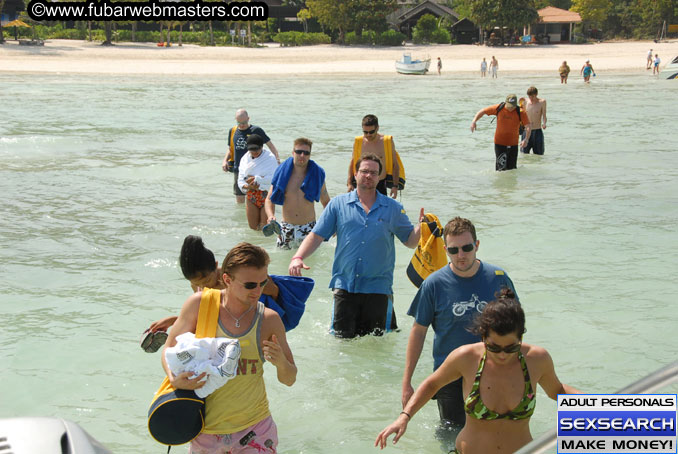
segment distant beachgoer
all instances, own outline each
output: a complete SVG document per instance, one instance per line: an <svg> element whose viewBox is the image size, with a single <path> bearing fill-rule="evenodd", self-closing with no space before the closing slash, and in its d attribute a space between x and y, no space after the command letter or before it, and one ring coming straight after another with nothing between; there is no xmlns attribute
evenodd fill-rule
<svg viewBox="0 0 678 454"><path fill-rule="evenodd" d="M528 100L525 105L525 110L529 119L531 132L527 144L520 149L524 154L529 154L531 149L535 155L544 155L544 138L542 130L546 128L546 124L547 120L546 113L547 108L545 99L537 97L538 91L536 87L532 86L527 89ZM522 138L524 142L526 135L524 130Z"/></svg>
<svg viewBox="0 0 678 454"><path fill-rule="evenodd" d="M380 193L376 189L382 165L381 160L374 154L363 154L356 164L355 176L357 189L334 197L323 211L313 231L306 237L290 262L288 270L291 276L301 276L302 271L310 269L304 262L323 242L336 234L336 245L330 283L334 298L334 309L331 332L337 337L346 338L367 335L382 335L386 332L398 329L393 304L393 273L395 265L395 240L396 236L407 248L417 248L421 233L421 223L413 226L400 203ZM419 223L424 215L423 207L418 217Z"/></svg>
<svg viewBox="0 0 678 454"><path fill-rule="evenodd" d="M492 58L489 67L490 65L490 73L492 78L497 78L498 62L499 61L493 55Z"/></svg>
<svg viewBox="0 0 678 454"><path fill-rule="evenodd" d="M487 63L485 58L483 58L483 59L480 66L481 77L486 77L487 67Z"/></svg>
<svg viewBox="0 0 678 454"><path fill-rule="evenodd" d="M253 230L260 230L266 223L265 201L268 193L264 188L268 188L271 184L274 173L278 166L279 161L273 153L264 147L264 139L255 133L247 137L247 146L248 152L242 158L239 165L238 185L241 192L246 193L247 201L246 210L249 227Z"/></svg>
<svg viewBox="0 0 678 454"><path fill-rule="evenodd" d="M661 62L661 60L658 55L659 54L655 54L653 70L653 74L658 74L659 72L659 66Z"/></svg>
<svg viewBox="0 0 678 454"><path fill-rule="evenodd" d="M251 134L256 134L263 138L264 142L279 162L279 153L274 145L262 128L250 124L248 114L245 109L239 109L235 115L237 125L230 129L227 140L228 150L222 162L222 168L224 172L234 172L234 179L233 192L236 197L237 203L245 203L245 195L240 189L238 185L239 164L242 158L247 152L247 139Z"/></svg>
<svg viewBox="0 0 678 454"><path fill-rule="evenodd" d="M267 308L258 300L268 279L269 256L262 248L246 243L240 243L230 250L223 263L223 280L227 289L220 290L216 329L216 337L239 339L241 348L238 375L207 397L203 429L199 436L191 441L189 453L262 452L276 452L278 441L277 429L269 408L263 376L268 363L274 366L278 382L290 387L296 382L297 370L281 318L274 310ZM183 333L196 332L203 292L197 292L186 300L165 344L165 349L172 347L177 343L176 338ZM172 386L177 389L196 390L205 384L204 373L192 378L192 371L174 375L167 364L163 350L162 365Z"/></svg>
<svg viewBox="0 0 678 454"><path fill-rule="evenodd" d="M387 196L387 188L390 188L390 196L395 199L399 189L403 189L405 182L405 172L392 136L380 134L378 119L375 115L369 114L362 118L362 127L363 135L355 137L352 157L349 164L347 186L349 192L356 188L355 178L356 164L363 154L374 154L379 158L381 163L377 190Z"/></svg>
<svg viewBox="0 0 678 454"><path fill-rule="evenodd" d="M547 350L539 346L522 343L525 330L525 313L511 290L506 288L475 317L471 330L476 335L481 337L481 342L462 346L452 351L438 368L420 384L396 420L380 432L374 444L384 449L391 434L395 434L394 444L402 437L410 420L437 392L450 383L460 379L463 383L465 420L464 427L456 438L456 447L449 453L478 454L509 454L517 451L532 440L529 423L536 406L536 385L540 385L549 398L556 400L559 394L580 394L579 390L561 382L556 373L553 361Z"/></svg>
<svg viewBox="0 0 678 454"><path fill-rule="evenodd" d="M588 59L585 64L581 69L580 71L580 75L581 75L583 74L584 82L589 84L591 75L595 76L596 75L594 70Z"/></svg>
<svg viewBox="0 0 678 454"><path fill-rule="evenodd" d="M437 59L437 70L439 75L441 74L442 64L441 58L439 56Z"/></svg>
<svg viewBox="0 0 678 454"><path fill-rule="evenodd" d="M275 171L265 204L265 208L269 224L276 222L275 213L275 205L282 205L282 218L281 231L277 241L277 247L289 250L292 246L297 246L312 230L316 223L314 203L320 201L325 208L330 200L326 187L324 170L311 159L312 142L306 138L299 138L294 141L292 157L284 161Z"/></svg>
<svg viewBox="0 0 678 454"><path fill-rule="evenodd" d="M476 122L484 115L492 116L493 115L497 117L497 122L494 140L494 144L496 159L495 170L500 171L515 169L517 166L517 162L519 135L519 131L521 123L525 128L525 134L528 138L531 132L528 118L526 113L517 108L517 96L514 94L510 94L504 103L493 105L480 110L475 116L471 124L471 132L474 132L476 128ZM520 145L524 147L527 143L527 140L523 140Z"/></svg>
<svg viewBox="0 0 678 454"><path fill-rule="evenodd" d="M570 68L566 61L563 61L562 65L559 68L559 72L561 80L561 84L567 84L567 80L570 72Z"/></svg>
<svg viewBox="0 0 678 454"><path fill-rule="evenodd" d="M647 54L646 64L646 68L647 70L651 69L653 62L653 49L650 49Z"/></svg>

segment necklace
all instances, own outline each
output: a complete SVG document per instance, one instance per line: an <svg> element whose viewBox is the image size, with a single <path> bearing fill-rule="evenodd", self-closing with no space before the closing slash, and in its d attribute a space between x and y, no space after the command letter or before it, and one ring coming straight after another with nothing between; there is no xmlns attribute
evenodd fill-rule
<svg viewBox="0 0 678 454"><path fill-rule="evenodd" d="M240 320L253 310L255 306L253 305L239 317L235 317L229 310L226 305L225 297L223 301L223 306L226 311L235 321L235 326L236 328L240 328Z"/></svg>

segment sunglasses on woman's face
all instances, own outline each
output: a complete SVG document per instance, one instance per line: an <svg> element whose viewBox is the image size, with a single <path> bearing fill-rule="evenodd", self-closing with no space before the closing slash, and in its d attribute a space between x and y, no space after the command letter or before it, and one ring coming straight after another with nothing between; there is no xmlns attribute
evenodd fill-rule
<svg viewBox="0 0 678 454"><path fill-rule="evenodd" d="M242 284L244 288L248 290L252 290L256 288L258 286L262 288L267 284L268 280L268 278L263 281L258 283L256 282L242 282L234 278L232 279Z"/></svg>
<svg viewBox="0 0 678 454"><path fill-rule="evenodd" d="M521 348L521 343L518 343L503 347L495 344L484 343L487 350L493 353L497 353L504 352L509 354L518 352Z"/></svg>
<svg viewBox="0 0 678 454"><path fill-rule="evenodd" d="M460 249L465 252L471 252L474 248L474 243L470 243L463 246L460 247L462 248L456 247L448 247L447 250L451 255L455 255L458 254L459 250Z"/></svg>

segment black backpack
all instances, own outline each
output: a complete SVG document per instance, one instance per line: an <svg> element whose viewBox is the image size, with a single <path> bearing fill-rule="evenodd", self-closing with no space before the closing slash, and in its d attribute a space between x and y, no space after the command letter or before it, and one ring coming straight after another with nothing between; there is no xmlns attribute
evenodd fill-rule
<svg viewBox="0 0 678 454"><path fill-rule="evenodd" d="M516 110L520 124L519 129L519 134L522 135L525 129L523 123L522 125L520 106L516 104ZM503 108L504 108L506 103L505 102L501 102L498 106L496 112L497 117L499 113Z"/></svg>

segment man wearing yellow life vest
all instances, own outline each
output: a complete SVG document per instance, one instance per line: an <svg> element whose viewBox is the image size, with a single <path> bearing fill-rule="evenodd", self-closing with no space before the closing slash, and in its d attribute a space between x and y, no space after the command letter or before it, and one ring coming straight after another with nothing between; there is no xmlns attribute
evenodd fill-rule
<svg viewBox="0 0 678 454"><path fill-rule="evenodd" d="M387 188L390 188L390 197L396 198L398 190L404 189L405 181L405 171L399 155L396 150L392 136L379 134L378 118L374 115L370 114L364 117L362 121L363 136L355 136L352 158L349 164L347 186L349 192L356 188L355 172L356 164L360 159L362 155L371 154L376 155L382 164L376 190L387 196Z"/></svg>
<svg viewBox="0 0 678 454"><path fill-rule="evenodd" d="M227 140L228 148L222 163L222 168L224 172L234 172L234 181L233 190L237 203L245 203L245 194L238 185L239 165L243 156L248 152L247 144L247 140L250 135L256 134L263 138L264 143L280 163L279 154L277 149L261 127L249 124L250 117L245 109L240 109L236 111L235 117L237 125L232 127L229 131Z"/></svg>

